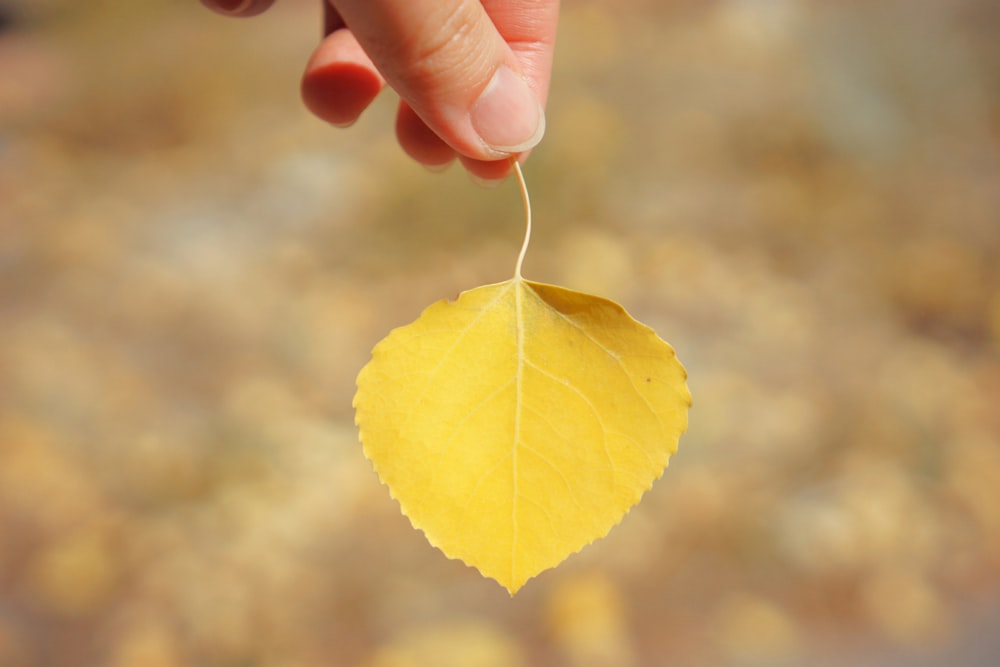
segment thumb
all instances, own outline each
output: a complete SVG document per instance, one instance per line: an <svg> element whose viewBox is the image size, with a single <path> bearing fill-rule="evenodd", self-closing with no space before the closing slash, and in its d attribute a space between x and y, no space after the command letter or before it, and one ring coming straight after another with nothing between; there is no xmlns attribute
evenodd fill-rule
<svg viewBox="0 0 1000 667"><path fill-rule="evenodd" d="M474 0L334 0L334 5L382 75L429 128L461 155L480 160L496 160L531 149L541 140L545 125L541 101L547 81L531 82L524 72L533 69L521 60L507 43L515 43L527 54L533 50L550 54L543 47L555 24L533 19L532 14L548 13L545 8L551 3L528 0L481 2ZM512 20L495 24L488 11L491 5L503 4L502 16Z"/></svg>

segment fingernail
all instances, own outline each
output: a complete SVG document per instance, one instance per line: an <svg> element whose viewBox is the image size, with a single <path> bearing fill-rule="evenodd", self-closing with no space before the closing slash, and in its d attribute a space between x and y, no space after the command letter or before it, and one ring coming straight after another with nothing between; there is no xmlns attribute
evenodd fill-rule
<svg viewBox="0 0 1000 667"><path fill-rule="evenodd" d="M496 152L509 154L525 151L537 145L544 135L545 125L544 113L538 100L525 79L506 66L501 66L471 109L471 120L473 127L486 145Z"/></svg>

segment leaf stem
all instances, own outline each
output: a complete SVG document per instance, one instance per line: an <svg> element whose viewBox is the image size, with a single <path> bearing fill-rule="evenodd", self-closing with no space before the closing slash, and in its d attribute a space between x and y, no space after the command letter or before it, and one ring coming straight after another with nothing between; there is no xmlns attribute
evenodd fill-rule
<svg viewBox="0 0 1000 667"><path fill-rule="evenodd" d="M514 158L513 163L513 168L521 193L525 211L525 234L523 243L517 259L515 270L514 280L522 280L522 265L530 240L532 228L532 219L530 199L524 176L519 163Z"/></svg>

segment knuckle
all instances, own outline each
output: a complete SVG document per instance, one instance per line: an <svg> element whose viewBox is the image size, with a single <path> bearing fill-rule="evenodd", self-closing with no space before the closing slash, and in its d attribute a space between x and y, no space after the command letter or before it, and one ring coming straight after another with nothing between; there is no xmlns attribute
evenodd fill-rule
<svg viewBox="0 0 1000 667"><path fill-rule="evenodd" d="M409 71L412 78L421 84L432 83L444 72L452 73L477 69L483 59L480 53L479 46L482 41L477 33L480 28L479 17L469 3L461 2L448 9L443 16L439 15L433 19L433 24L426 26L427 29L414 32L418 37L403 45L405 56L410 64Z"/></svg>

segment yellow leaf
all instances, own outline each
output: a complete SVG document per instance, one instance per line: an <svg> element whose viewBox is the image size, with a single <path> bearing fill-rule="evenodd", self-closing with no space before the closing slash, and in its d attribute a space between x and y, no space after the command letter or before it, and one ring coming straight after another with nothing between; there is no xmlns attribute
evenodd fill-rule
<svg viewBox="0 0 1000 667"><path fill-rule="evenodd" d="M662 473L686 426L690 400L685 373L672 348L613 301L555 286L524 280L520 275L523 247L514 279L464 292L453 303L443 300L430 306L411 324L394 330L374 348L370 362L360 371L354 405L365 454L410 521L449 557L459 558L514 592L528 580L609 531Z"/></svg>

